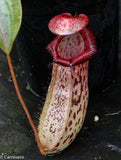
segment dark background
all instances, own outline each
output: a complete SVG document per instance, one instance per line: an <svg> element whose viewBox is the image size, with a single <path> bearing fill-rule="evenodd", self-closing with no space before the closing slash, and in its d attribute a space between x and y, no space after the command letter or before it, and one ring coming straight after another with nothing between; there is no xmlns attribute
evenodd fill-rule
<svg viewBox="0 0 121 160"><path fill-rule="evenodd" d="M48 23L50 19L56 15L64 12L68 12L73 15L77 15L83 13L89 16L89 23L88 27L95 33L97 40L97 45L98 51L96 55L90 60L89 75L89 86L90 90L97 90L104 89L110 82L116 78L118 70L118 26L118 20L119 16L118 5L118 0L92 0L94 1L86 0L52 0L54 1L46 0L42 1L38 0L35 1L31 0L22 0L23 12L23 17L22 26L18 36L16 40L16 44L17 50L27 77L27 79L31 87L36 93L41 94L41 90L43 93L43 86L48 86L49 82L48 78L51 79L51 73L52 67L52 58L50 54L44 48L51 42L55 35L50 32L48 28Z"/></svg>
<svg viewBox="0 0 121 160"><path fill-rule="evenodd" d="M38 0L33 1L31 0L23 0L23 21L21 29L16 41L17 51L23 67L26 72L26 75L29 82L31 84L36 88L41 95L40 90L46 86L44 93L46 93L49 84L48 77L51 78L51 69L48 65L52 64L52 59L49 53L45 50L45 46L51 41L54 36L48 29L47 25L50 19L57 14L68 11L74 15L76 14L83 13L87 14L90 18L89 27L93 30L96 35L97 39L98 53L90 61L89 86L93 92L95 87L99 91L99 87L104 89L94 95L91 91L85 120L82 128L78 135L72 144L60 154L52 157L42 156L40 153L36 143L34 134L24 111L17 97L10 73L8 66L7 59L5 54L0 53L0 156L5 154L10 155L24 156L26 160L104 160L121 160L121 85L121 72L117 74L118 67L118 52L120 56L121 61L121 43L119 53L118 50L118 38L120 35L120 43L121 41L121 28L118 36L118 21L121 22L121 0L120 1L120 21L118 15L118 1L111 0L89 1L85 0L75 1L44 1L43 3ZM16 76L22 95L34 122L37 127L39 117L44 103L46 95L39 97L34 96L30 91L26 89L26 78L20 63L18 62L18 58L14 48L11 55ZM100 119L95 123L94 118L97 115ZM111 83L114 78L115 80L117 75L120 77L115 82ZM121 71L121 64L120 69Z"/></svg>

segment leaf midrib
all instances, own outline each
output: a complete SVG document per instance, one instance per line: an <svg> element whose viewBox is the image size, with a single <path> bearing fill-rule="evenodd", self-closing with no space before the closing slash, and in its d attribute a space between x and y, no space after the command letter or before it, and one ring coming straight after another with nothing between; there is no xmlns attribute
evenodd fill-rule
<svg viewBox="0 0 121 160"><path fill-rule="evenodd" d="M0 19L0 30L2 37L2 38L4 42L5 49L7 54L9 54L9 53L6 40L4 33L3 26L2 27L1 17Z"/></svg>

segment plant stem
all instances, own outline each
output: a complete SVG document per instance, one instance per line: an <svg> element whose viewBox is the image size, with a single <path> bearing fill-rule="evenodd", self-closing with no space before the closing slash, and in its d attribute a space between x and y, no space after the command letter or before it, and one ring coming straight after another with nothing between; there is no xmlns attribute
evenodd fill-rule
<svg viewBox="0 0 121 160"><path fill-rule="evenodd" d="M10 55L7 55L7 58L11 74L15 88L19 99L24 110L31 126L34 132L35 136L38 146L39 149L42 154L44 154L44 150L43 152L42 146L39 139L37 130L34 124L30 114L27 108L20 92L17 82L14 71L13 66L12 64Z"/></svg>

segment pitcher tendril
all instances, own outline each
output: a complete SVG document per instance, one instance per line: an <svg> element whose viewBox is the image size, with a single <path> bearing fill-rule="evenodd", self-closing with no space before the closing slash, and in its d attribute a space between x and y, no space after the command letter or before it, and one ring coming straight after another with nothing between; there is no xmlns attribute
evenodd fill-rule
<svg viewBox="0 0 121 160"><path fill-rule="evenodd" d="M12 64L11 60L10 55L7 55L7 58L10 70L14 85L19 99L24 110L28 119L31 126L34 132L35 137L38 145L38 147L41 153L44 154L44 152L41 146L41 145L38 135L37 130L34 124L29 112L26 106L21 94L19 89L15 75Z"/></svg>
<svg viewBox="0 0 121 160"><path fill-rule="evenodd" d="M48 26L51 32L57 35L55 38L46 48L53 58L53 66L52 77L48 92L42 112L39 121L38 129L36 129L30 114L26 106L19 89L15 75L11 60L10 53L13 43L20 28L22 19L22 9L20 0L0 0L0 48L6 53L9 66L13 81L18 97L33 130L38 147L40 151L43 155L57 153L63 150L72 143L75 138L80 130L83 124L85 118L87 107L89 94L88 83L88 71L89 59L97 52L96 43L96 39L94 34L87 26L89 19L86 15L82 14L76 15L78 16L73 16L69 13L63 13L52 18L48 24ZM5 11L1 12L4 7ZM2 23L5 21L7 23Z"/></svg>

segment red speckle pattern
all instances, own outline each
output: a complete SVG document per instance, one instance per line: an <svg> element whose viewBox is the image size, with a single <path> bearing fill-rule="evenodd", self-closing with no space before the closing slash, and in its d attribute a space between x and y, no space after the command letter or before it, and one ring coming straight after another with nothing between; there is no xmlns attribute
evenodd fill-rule
<svg viewBox="0 0 121 160"><path fill-rule="evenodd" d="M78 65L72 67L71 73L72 71L72 89L73 87L72 94L72 104L70 108L69 118L67 123L65 131L66 131L63 135L63 139L61 139L60 144L57 148L61 150L63 147L65 148L74 140L77 135L83 124L86 112L88 100L88 66L88 61L82 64ZM83 78L78 78L81 77ZM84 97L86 98L83 98Z"/></svg>
<svg viewBox="0 0 121 160"><path fill-rule="evenodd" d="M54 146L57 148L59 145L59 143L56 144L58 145Z"/></svg>
<svg viewBox="0 0 121 160"><path fill-rule="evenodd" d="M70 136L70 140L73 136L73 132Z"/></svg>
<svg viewBox="0 0 121 160"><path fill-rule="evenodd" d="M82 14L81 14L77 16L73 16L69 13L63 13L63 14L55 16L55 17L51 19L48 25L49 28L51 32L57 35L68 35L73 34L79 31L85 27L86 27L89 21L88 17L86 15Z"/></svg>
<svg viewBox="0 0 121 160"><path fill-rule="evenodd" d="M63 142L63 144L68 140L69 136L67 137L66 138Z"/></svg>
<svg viewBox="0 0 121 160"><path fill-rule="evenodd" d="M57 48L58 55L63 58L66 59L71 59L79 55L84 49L84 40L80 33L78 32L79 33L75 33L75 34L63 37L59 44Z"/></svg>
<svg viewBox="0 0 121 160"><path fill-rule="evenodd" d="M59 146L58 141L58 139L61 139L63 130L68 130L68 128L64 128L67 115L68 109L70 105L70 99L69 100L68 95L70 98L71 91L71 82L70 84L71 76L71 69L70 67L66 68L63 66L59 66L61 65L54 64L53 75L54 79L52 79L51 84L48 92L52 93L49 96L51 97L50 101L46 101L45 104L44 108L48 107L48 106L49 104L49 108L47 108L46 112L43 111L42 113L43 113L41 117L43 116L44 118L43 125L41 122L40 126L39 133L42 145L45 147L43 148L47 148L50 150L55 149L52 147L54 147L58 148L57 143ZM46 136L43 136L41 139L41 134ZM45 135L49 135L49 137L47 136ZM52 141L49 140L52 139ZM41 119L40 122L42 121ZM47 99L49 99L48 97ZM49 145L49 149L48 147Z"/></svg>
<svg viewBox="0 0 121 160"><path fill-rule="evenodd" d="M70 132L72 130L72 126L69 130Z"/></svg>
<svg viewBox="0 0 121 160"><path fill-rule="evenodd" d="M72 110L70 110L69 114L69 118L71 116L72 112Z"/></svg>
<svg viewBox="0 0 121 160"><path fill-rule="evenodd" d="M65 129L63 133L63 137L60 138L58 147L54 147L55 152L57 152L57 148L58 150L62 150L65 148L74 140L77 135L83 124L86 112L88 100L88 61L84 63L83 64L77 65L71 68L72 86L72 98L71 103L68 120L66 124L66 125ZM83 78L78 78L81 76ZM84 97L86 98L83 98Z"/></svg>
<svg viewBox="0 0 121 160"><path fill-rule="evenodd" d="M63 36L56 36L56 38L47 46L47 50L50 52L53 57L53 71L51 83L49 87L48 93L42 114L40 118L40 123L38 128L40 141L41 144L46 153L55 153L60 151L64 149L74 140L81 128L83 124L87 108L89 91L88 90L88 61L97 50L96 45L96 40L94 35L92 31L88 28L84 28L88 20L89 19L82 14L76 17L72 17L71 14L65 13L55 17L50 21L49 26L50 30L54 33L60 34L61 30L62 35L67 34L65 35L74 33L73 35ZM82 31L79 31L81 27Z"/></svg>
<svg viewBox="0 0 121 160"><path fill-rule="evenodd" d="M74 112L73 117L74 121L76 118L76 113Z"/></svg>
<svg viewBox="0 0 121 160"><path fill-rule="evenodd" d="M64 36L56 36L56 37L46 48L50 53L53 57L53 61L56 63L60 64L64 66L71 66L71 67L78 64L83 63L91 58L97 51L96 43L96 39L94 33L88 28L83 28L80 32L73 34L73 36L71 35L66 39L66 37ZM72 53L72 56L65 51L69 51L70 54L73 49L70 49L69 50L69 46L71 47L71 45L73 46L78 46L78 41L83 42L84 40L84 49L83 47L83 43L79 45L82 52L76 52ZM72 44L70 45L69 41L67 44L69 44L68 45L64 45L64 40L66 44L66 42L68 38L71 38L71 42ZM83 38L83 41L82 38L78 38L81 36L78 37L79 33ZM76 40L73 41L73 37L74 35L76 39ZM60 42L63 42L64 49L62 46ZM79 50L77 49L75 49L75 50Z"/></svg>
<svg viewBox="0 0 121 160"><path fill-rule="evenodd" d="M68 128L66 126L65 131L66 132L67 132Z"/></svg>
<svg viewBox="0 0 121 160"><path fill-rule="evenodd" d="M72 124L72 119L69 123L69 128Z"/></svg>
<svg viewBox="0 0 121 160"><path fill-rule="evenodd" d="M53 74L54 74L56 73L55 77L54 75L55 79L56 80L52 79L51 84L52 86L54 82L54 87L49 86L49 90L53 89L52 92L51 90L52 94L49 104L49 108L46 112L46 116L43 122L43 128L38 129L40 133L39 134L41 138L41 134L44 135L41 139L41 142L47 153L54 153L62 150L68 146L75 138L81 128L83 124L86 112L88 100L88 61L85 62L85 63L74 66L72 68L59 65L55 63L54 62L54 67ZM70 98L67 97L69 96ZM43 113L44 115L44 110Z"/></svg>

